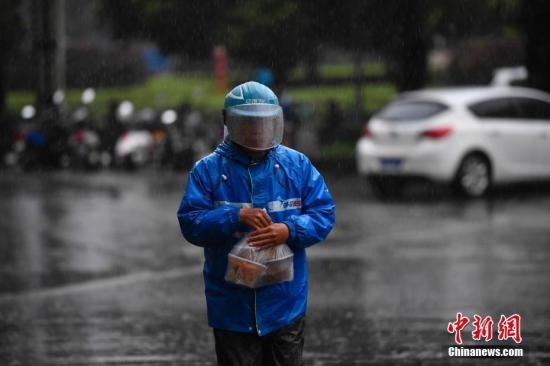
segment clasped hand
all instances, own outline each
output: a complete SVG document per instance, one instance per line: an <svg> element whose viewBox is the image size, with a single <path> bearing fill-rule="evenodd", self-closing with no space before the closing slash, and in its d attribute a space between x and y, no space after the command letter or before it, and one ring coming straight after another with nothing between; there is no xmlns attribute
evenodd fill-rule
<svg viewBox="0 0 550 366"><path fill-rule="evenodd" d="M265 210L257 208L243 208L240 210L239 217L240 221L255 230L248 237L249 246L265 249L286 243L289 237L289 231L287 225L280 223L273 223Z"/></svg>

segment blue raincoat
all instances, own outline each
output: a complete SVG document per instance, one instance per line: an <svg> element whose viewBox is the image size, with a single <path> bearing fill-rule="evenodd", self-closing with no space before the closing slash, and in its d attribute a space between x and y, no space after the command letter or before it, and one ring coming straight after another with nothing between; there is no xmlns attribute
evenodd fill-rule
<svg viewBox="0 0 550 366"><path fill-rule="evenodd" d="M230 142L222 142L214 152L196 163L189 174L187 188L177 213L183 236L191 243L204 248L205 263L203 269L209 326L216 328L240 332L256 332L260 335L265 335L289 324L306 312L308 285L305 248L325 239L333 227L335 216L335 205L323 178L304 154L280 145L270 150L264 159L254 162L241 150ZM286 223L291 234L287 243L294 252L294 280L253 289L226 282L224 278L227 265L227 255L235 243L250 229L239 221L239 210L244 207L265 208L274 223Z"/></svg>

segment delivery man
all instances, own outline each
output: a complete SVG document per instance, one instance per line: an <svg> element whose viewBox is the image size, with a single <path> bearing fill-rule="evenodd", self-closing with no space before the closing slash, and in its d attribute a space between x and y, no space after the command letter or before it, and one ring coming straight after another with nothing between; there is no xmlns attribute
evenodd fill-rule
<svg viewBox="0 0 550 366"><path fill-rule="evenodd" d="M333 227L335 216L335 205L323 178L304 154L280 145L283 135L283 113L276 96L267 86L254 82L248 82L236 87L226 95L222 118L228 133L224 141L209 155L195 163L188 177L187 188L177 213L182 234L190 243L204 248L205 263L203 271L207 304L208 324L213 327L218 365L302 365L302 356L308 288L305 248L325 239ZM234 244L246 234L250 247L267 248L286 243L293 251L294 280L252 289L224 281L227 264L227 256Z"/></svg>

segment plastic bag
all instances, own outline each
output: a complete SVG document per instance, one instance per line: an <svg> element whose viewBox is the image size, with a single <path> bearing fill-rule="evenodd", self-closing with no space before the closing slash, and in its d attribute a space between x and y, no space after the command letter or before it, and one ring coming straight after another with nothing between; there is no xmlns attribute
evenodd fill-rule
<svg viewBox="0 0 550 366"><path fill-rule="evenodd" d="M249 246L246 236L236 244L228 255L228 263L225 276L225 280L229 282L254 288L273 284L293 280L293 258L294 254L289 246L285 244L266 249L259 249Z"/></svg>

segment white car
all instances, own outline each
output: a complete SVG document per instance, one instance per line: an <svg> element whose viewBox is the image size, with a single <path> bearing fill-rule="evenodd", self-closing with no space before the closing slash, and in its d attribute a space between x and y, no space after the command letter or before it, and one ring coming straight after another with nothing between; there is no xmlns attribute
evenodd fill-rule
<svg viewBox="0 0 550 366"><path fill-rule="evenodd" d="M484 195L492 184L550 178L550 95L539 90L517 87L469 87L462 88L428 89L400 94L368 122L356 147L357 166L359 174L368 178L376 194L383 195L388 193L385 178L418 176L441 182L452 183L466 195L474 197Z"/></svg>

